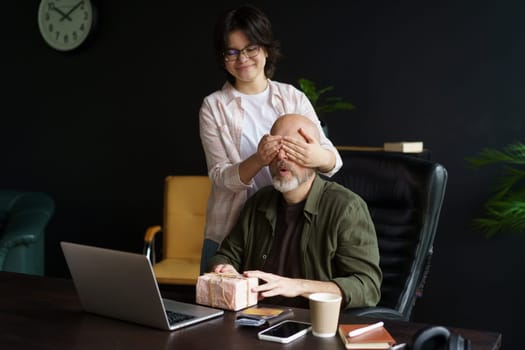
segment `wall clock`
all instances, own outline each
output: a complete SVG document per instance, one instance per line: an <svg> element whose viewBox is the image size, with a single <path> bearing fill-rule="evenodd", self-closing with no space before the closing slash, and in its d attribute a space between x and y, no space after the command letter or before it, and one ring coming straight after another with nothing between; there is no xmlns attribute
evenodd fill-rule
<svg viewBox="0 0 525 350"><path fill-rule="evenodd" d="M95 19L95 10L91 0L41 0L38 11L38 22L40 32L45 42L54 49L61 51L68 51L76 49L86 41L94 29Z"/></svg>

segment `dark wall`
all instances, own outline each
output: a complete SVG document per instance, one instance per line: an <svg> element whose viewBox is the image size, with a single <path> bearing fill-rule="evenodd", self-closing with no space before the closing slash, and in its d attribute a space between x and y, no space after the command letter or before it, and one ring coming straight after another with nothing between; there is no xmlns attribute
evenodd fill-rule
<svg viewBox="0 0 525 350"><path fill-rule="evenodd" d="M321 86L335 85L337 94L357 105L354 111L325 116L334 144L376 146L391 140L423 140L432 153L432 159L443 163L449 172L449 184L440 223L431 270L424 295L415 308L415 321L503 332L504 348L516 348L523 327L525 262L522 257L525 235L503 235L489 240L471 229L470 220L482 212L482 203L490 195L490 185L498 172L494 169L473 170L466 166L465 158L488 146L499 147L525 138L525 106L522 100L525 77L525 5L520 2L458 1L448 0L437 3L414 1L324 1L318 4L282 8L281 1L256 1L271 18L285 53L274 79L294 83L301 77L311 78ZM206 167L198 133L198 110L203 97L221 86L224 78L214 64L210 38L214 20L221 10L244 2L228 1L207 5L188 3L184 11L171 1L98 1L99 21L96 34L86 46L68 55L46 47L38 31L37 16L38 1L8 1L3 6L8 30L1 31L3 46L1 57L3 82L0 146L4 152L0 169L0 187L47 191L56 201L57 209L46 236L46 273L51 276L68 276L57 242L68 240L139 252L145 227L161 223L163 178L169 174L205 173Z"/></svg>

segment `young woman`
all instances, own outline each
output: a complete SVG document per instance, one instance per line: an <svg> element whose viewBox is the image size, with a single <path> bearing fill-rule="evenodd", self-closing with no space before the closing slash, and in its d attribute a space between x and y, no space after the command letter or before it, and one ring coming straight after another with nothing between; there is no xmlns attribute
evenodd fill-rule
<svg viewBox="0 0 525 350"><path fill-rule="evenodd" d="M205 235L201 259L201 273L206 271L208 259L213 256L223 239L231 230L246 199L260 188L271 184L272 180L267 166L280 149L284 149L289 159L305 166L317 168L323 175L331 176L342 167L341 157L333 145L322 133L319 119L307 97L294 86L270 80L273 76L280 53L278 43L273 37L271 22L263 12L253 6L242 6L227 12L219 18L214 31L214 43L216 60L220 68L225 71L227 81L221 89L204 98L199 115L201 140L205 154L209 176L212 182L212 189L208 202ZM273 123L279 116L290 113L303 115L313 120L319 128L322 136L320 142L300 130L307 142L273 136L268 134Z"/></svg>

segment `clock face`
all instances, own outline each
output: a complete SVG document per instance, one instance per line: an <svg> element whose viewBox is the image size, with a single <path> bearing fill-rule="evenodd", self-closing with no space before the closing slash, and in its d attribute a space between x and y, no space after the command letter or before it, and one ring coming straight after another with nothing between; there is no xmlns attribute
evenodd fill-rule
<svg viewBox="0 0 525 350"><path fill-rule="evenodd" d="M90 32L93 28L93 8L90 0L41 0L38 12L38 21L40 31L45 41L52 47L57 50L66 51L74 49L80 46L87 38Z"/></svg>

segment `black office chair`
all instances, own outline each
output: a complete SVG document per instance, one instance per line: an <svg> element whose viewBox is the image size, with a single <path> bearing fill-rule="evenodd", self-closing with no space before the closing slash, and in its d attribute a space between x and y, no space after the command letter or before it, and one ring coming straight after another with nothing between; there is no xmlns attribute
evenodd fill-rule
<svg viewBox="0 0 525 350"><path fill-rule="evenodd" d="M418 295L422 293L423 288L433 252L433 245L447 182L447 172L443 165L413 156L386 152L342 151L343 167L332 179L357 193L366 201L377 232L380 255L380 266L383 272L383 280L381 288L382 297L377 307L352 309L346 311L352 314L370 317L410 320L412 311Z"/></svg>
<svg viewBox="0 0 525 350"><path fill-rule="evenodd" d="M36 275L44 275L45 249L45 231L55 209L55 201L50 195L42 192L34 192L0 189L0 271L6 271Z"/></svg>

